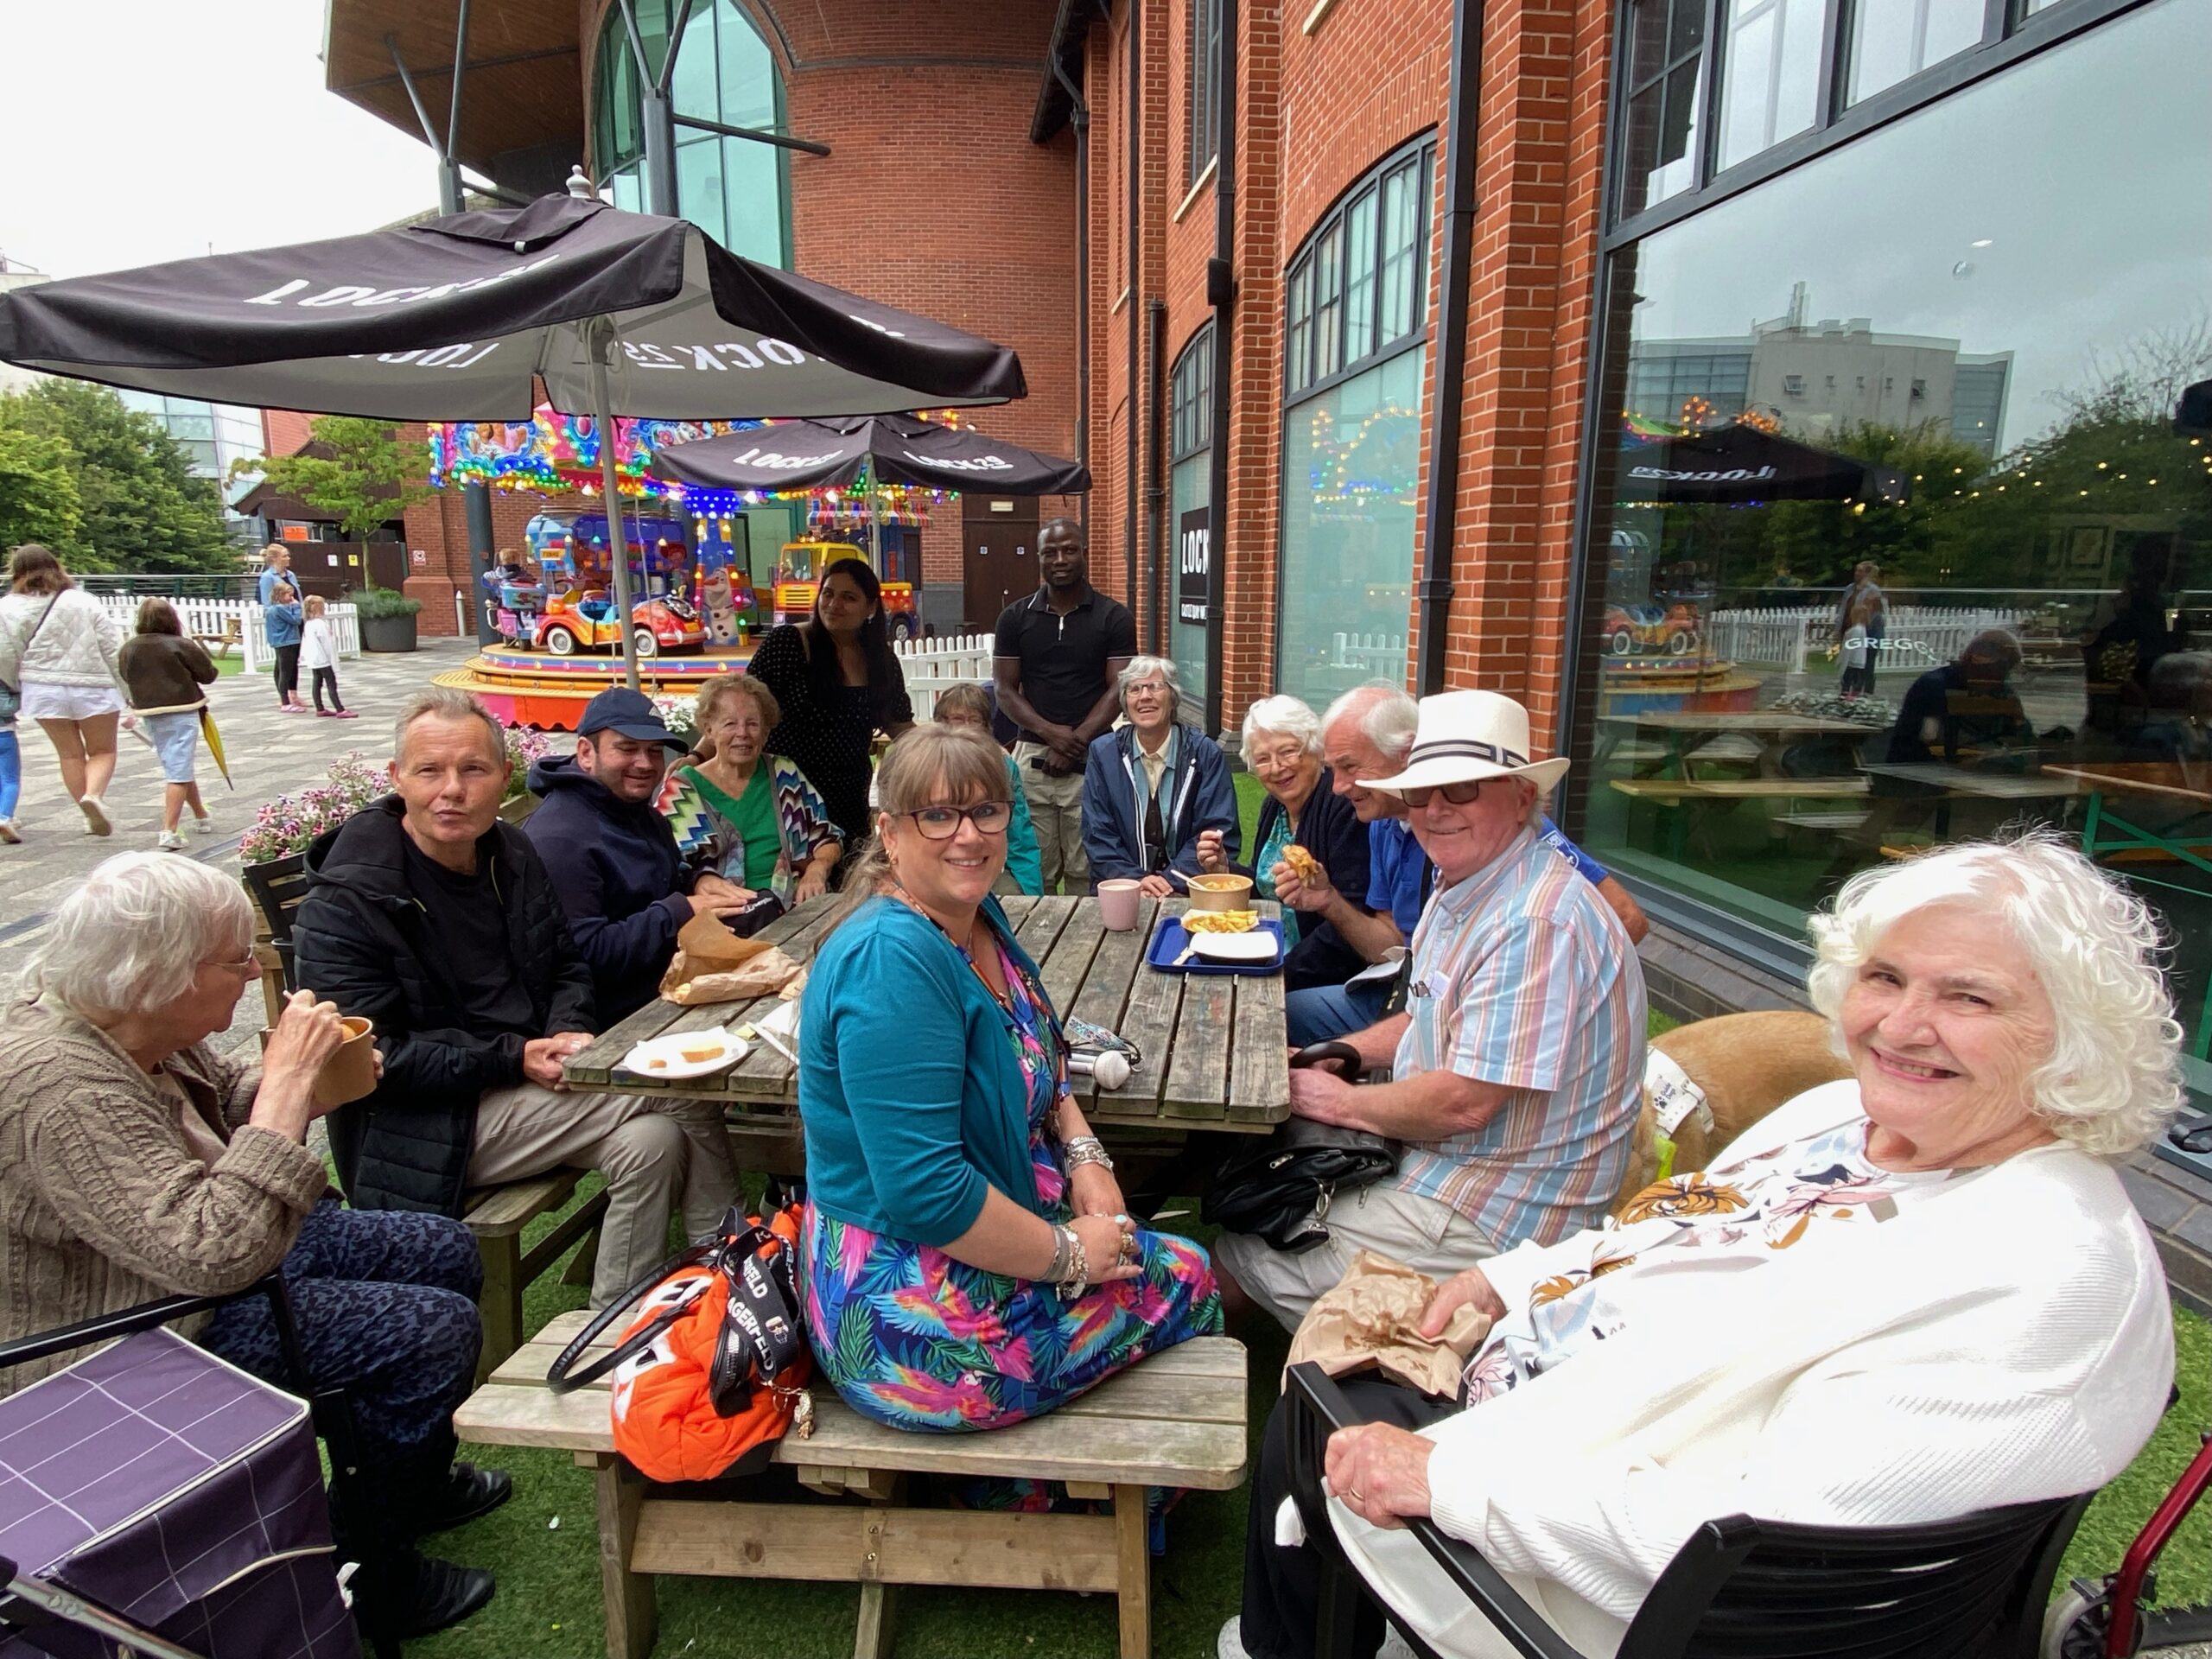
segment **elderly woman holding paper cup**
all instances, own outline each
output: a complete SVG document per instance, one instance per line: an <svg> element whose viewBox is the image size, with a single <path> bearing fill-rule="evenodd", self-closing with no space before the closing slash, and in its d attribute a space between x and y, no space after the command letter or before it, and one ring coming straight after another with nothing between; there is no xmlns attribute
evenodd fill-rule
<svg viewBox="0 0 2212 1659"><path fill-rule="evenodd" d="M238 881L192 861L149 851L107 859L61 903L0 1027L0 1340L48 1330L174 1294L228 1295L282 1268L312 1381L347 1392L376 1500L354 1525L426 1532L488 1510L512 1491L507 1476L454 1463L451 1414L472 1386L480 1340L480 1255L467 1226L438 1215L346 1210L330 1195L322 1157L306 1144L314 1120L374 1086L380 1066L366 1027L305 991L289 998L256 1065L251 1042L225 1052L212 1046L259 978L251 906ZM412 1632L454 1622L490 1597L490 1575L409 1555L397 1581L356 1588L392 1600ZM291 1387L266 1300L250 1297L219 1308L196 1333L207 1348L279 1386ZM2 1395L67 1362L65 1358L0 1372Z"/></svg>

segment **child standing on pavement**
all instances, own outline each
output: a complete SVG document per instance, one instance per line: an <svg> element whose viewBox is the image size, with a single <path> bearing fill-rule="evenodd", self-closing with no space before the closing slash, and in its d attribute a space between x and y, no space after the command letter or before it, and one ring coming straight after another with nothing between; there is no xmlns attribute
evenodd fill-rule
<svg viewBox="0 0 2212 1659"><path fill-rule="evenodd" d="M354 713L346 709L340 697L337 679L339 645L335 626L326 615L326 603L320 596L312 596L306 600L300 662L310 671L315 711L318 717L355 718ZM327 685L333 707L327 711L323 706L323 696Z"/></svg>
<svg viewBox="0 0 2212 1659"><path fill-rule="evenodd" d="M156 844L163 850L181 850L186 843L178 828L184 808L189 804L200 835L212 833L212 819L197 787L195 766L200 733L200 714L207 702L203 688L217 680L218 670L202 645L184 633L175 607L164 599L148 597L138 607L136 633L121 648L118 664L135 716L159 759L165 785L162 831Z"/></svg>
<svg viewBox="0 0 2212 1659"><path fill-rule="evenodd" d="M279 582L272 587L270 601L264 606L264 626L267 640L275 656L274 677L280 701L280 713L308 712L308 706L296 693L304 617L294 588L288 582Z"/></svg>

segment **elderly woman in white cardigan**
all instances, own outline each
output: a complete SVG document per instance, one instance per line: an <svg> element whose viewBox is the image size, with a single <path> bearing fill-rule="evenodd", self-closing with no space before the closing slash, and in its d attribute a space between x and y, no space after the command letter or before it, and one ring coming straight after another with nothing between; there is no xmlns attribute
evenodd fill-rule
<svg viewBox="0 0 2212 1659"><path fill-rule="evenodd" d="M1603 1230L1506 1252L1446 1281L1427 1313L1433 1332L1464 1303L1491 1316L1455 1402L1435 1401L1378 1378L1350 1382L1365 1424L1332 1437L1322 1471L1293 1466L1279 1408L1255 1479L1243 1615L1221 1633L1224 1659L1305 1659L1316 1630L1306 1527L1331 1525L1367 1583L1440 1653L1484 1656L1513 1651L1433 1567L1400 1520L1423 1515L1476 1547L1583 1653L1610 1656L1662 1568L1702 1521L1733 1513L1814 1525L1901 1525L2095 1490L2129 1465L2164 1409L2174 1357L2160 1262L2110 1162L2148 1143L2175 1112L2179 1031L2154 962L2158 929L2139 900L2055 840L1959 846L1858 876L1814 926L1819 955L1809 988L1857 1075L1789 1101L1711 1164L1649 1187ZM1365 1612L1359 1650L1371 1653L1382 1629Z"/></svg>

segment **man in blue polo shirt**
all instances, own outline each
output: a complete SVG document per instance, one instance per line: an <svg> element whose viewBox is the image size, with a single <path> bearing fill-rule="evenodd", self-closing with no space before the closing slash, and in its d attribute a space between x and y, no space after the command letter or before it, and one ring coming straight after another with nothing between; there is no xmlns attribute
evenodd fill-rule
<svg viewBox="0 0 2212 1659"><path fill-rule="evenodd" d="M1332 887L1305 887L1292 872L1277 886L1281 902L1335 924L1339 934L1373 964L1393 963L1410 941L1432 886L1431 867L1412 834L1402 801L1363 787L1358 779L1389 776L1401 770L1414 741L1419 713L1415 700L1395 685L1377 681L1345 693L1328 708L1322 724L1323 753L1336 790L1369 827L1370 884L1363 903ZM1291 993L1287 1002L1288 1040L1295 1048L1364 1029L1382 1019L1394 976L1376 971L1337 987L1319 987ZM1649 931L1648 919L1625 887L1545 819L1540 837L1576 865L1616 912L1633 944Z"/></svg>

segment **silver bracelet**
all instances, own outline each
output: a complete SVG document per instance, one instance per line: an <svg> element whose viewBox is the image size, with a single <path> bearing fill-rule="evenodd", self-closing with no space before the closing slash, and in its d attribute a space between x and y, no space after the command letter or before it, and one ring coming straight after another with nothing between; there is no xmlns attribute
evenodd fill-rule
<svg viewBox="0 0 2212 1659"><path fill-rule="evenodd" d="M1057 1285L1066 1276L1071 1262L1072 1249L1078 1242L1071 1228L1055 1225L1052 1229L1053 1237L1053 1253L1051 1262L1042 1277L1045 1281Z"/></svg>
<svg viewBox="0 0 2212 1659"><path fill-rule="evenodd" d="M1072 1137L1063 1143L1065 1166L1071 1174L1076 1168L1088 1165L1096 1165L1110 1173L1115 1166L1101 1140L1095 1134Z"/></svg>
<svg viewBox="0 0 2212 1659"><path fill-rule="evenodd" d="M1090 1275L1086 1253L1079 1236L1070 1227L1062 1230L1068 1245L1071 1259L1065 1272L1058 1281L1058 1291L1063 1300L1078 1300L1088 1290Z"/></svg>

